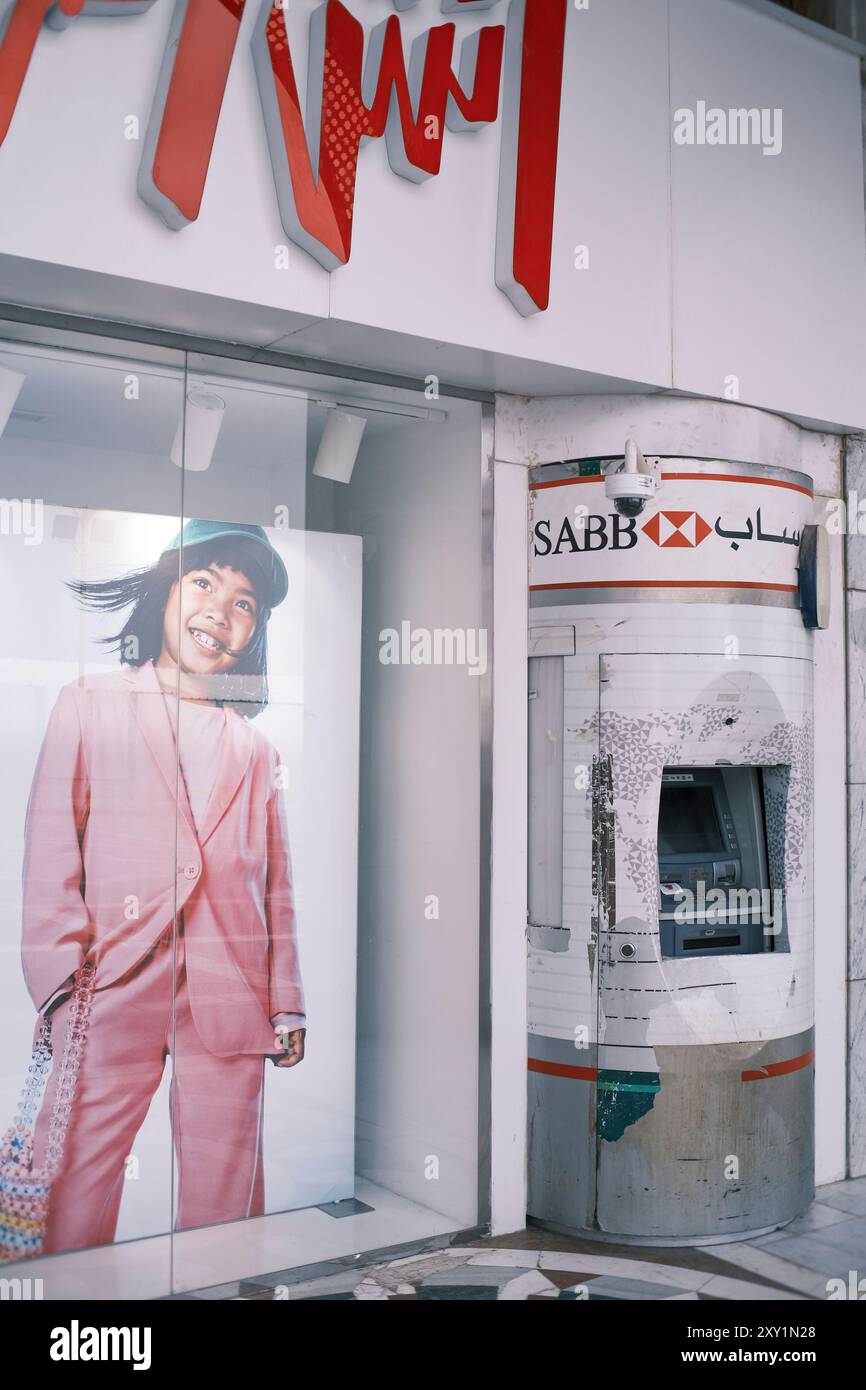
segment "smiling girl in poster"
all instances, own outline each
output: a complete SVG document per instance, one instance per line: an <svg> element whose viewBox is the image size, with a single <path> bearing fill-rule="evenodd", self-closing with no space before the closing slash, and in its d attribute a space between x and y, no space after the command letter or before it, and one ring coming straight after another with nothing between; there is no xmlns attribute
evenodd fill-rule
<svg viewBox="0 0 866 1390"><path fill-rule="evenodd" d="M276 750L251 722L268 704L266 623L289 588L285 566L260 527L191 520L151 568L112 580L73 586L83 603L100 610L132 609L112 643L120 656L120 669L63 686L51 715L33 781L25 830L22 958L28 989L42 1020L51 1014L54 1038L64 1038L76 973L86 960L94 966L94 994L60 1170L52 1186L43 1254L83 1248L114 1240L128 1156L171 1054L171 1123L178 1166L177 1231L264 1213L262 1126L264 1058L288 1068L303 1060L305 1033L290 861ZM56 1057L35 1129L32 1163L44 1163L58 1070Z"/></svg>

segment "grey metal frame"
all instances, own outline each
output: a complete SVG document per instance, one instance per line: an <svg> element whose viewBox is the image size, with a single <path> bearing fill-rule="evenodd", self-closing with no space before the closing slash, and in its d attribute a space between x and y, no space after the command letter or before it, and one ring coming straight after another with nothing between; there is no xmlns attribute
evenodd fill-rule
<svg viewBox="0 0 866 1390"><path fill-rule="evenodd" d="M739 474L747 477L768 478L773 481L788 483L814 491L814 481L811 476L801 471L775 465L756 464L735 459L724 459L708 456L687 456L680 454L650 455L659 460L661 477L667 472L686 471L711 474L718 470L731 475L735 468ZM530 470L530 484L579 476L579 463L597 458L604 459L621 457L617 455L594 455L587 458L534 464Z"/></svg>
<svg viewBox="0 0 866 1390"><path fill-rule="evenodd" d="M275 351L269 348L222 341L127 322L80 318L76 316L0 301L0 333L3 321L50 329L56 332L89 335L109 343L119 342L224 358L311 374L346 378L392 388L424 392L424 379L403 376L395 373L369 372L361 366ZM439 394L494 405L495 397L492 393L445 383L440 380ZM107 346L94 344L93 351L107 351ZM67 346L60 341L56 346Z"/></svg>

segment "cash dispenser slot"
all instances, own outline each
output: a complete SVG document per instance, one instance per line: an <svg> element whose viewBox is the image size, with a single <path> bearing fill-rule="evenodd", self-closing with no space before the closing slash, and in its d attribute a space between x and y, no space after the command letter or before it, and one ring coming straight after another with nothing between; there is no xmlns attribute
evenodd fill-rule
<svg viewBox="0 0 866 1390"><path fill-rule="evenodd" d="M658 863L660 887L659 917L662 957L667 958L760 953L774 949L779 928L773 924L773 909L778 897L769 891L768 856L761 769L753 767L671 767L663 769L660 796L658 831Z"/></svg>

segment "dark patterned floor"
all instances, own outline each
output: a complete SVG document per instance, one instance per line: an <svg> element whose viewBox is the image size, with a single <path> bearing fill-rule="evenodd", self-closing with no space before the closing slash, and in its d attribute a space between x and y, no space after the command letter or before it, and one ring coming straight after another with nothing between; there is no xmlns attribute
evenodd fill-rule
<svg viewBox="0 0 866 1390"><path fill-rule="evenodd" d="M866 1177L823 1186L809 1210L785 1227L761 1238L711 1246L665 1248L610 1244L556 1233L534 1226L502 1236L476 1239L472 1244L447 1246L362 1265L357 1255L334 1261L318 1276L298 1282L297 1273L289 1270L179 1296L200 1299L371 1301L535 1300L594 1301L689 1300L753 1301L823 1300L852 1294L831 1293L831 1281L850 1283L866 1270Z"/></svg>

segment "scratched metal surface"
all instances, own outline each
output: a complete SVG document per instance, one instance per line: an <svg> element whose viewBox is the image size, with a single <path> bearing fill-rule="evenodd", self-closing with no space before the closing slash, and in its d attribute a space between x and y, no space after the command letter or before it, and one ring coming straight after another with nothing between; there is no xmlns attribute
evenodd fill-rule
<svg viewBox="0 0 866 1390"><path fill-rule="evenodd" d="M551 624L575 621L575 655L564 661L562 926L568 933L567 949L538 935L529 941L529 1057L561 1064L566 1071L530 1070L530 1215L571 1227L652 1238L707 1237L758 1230L794 1217L811 1201L813 1162L813 1065L802 1061L812 1047L812 649L797 612L687 605L605 605L595 610L550 606ZM788 768L777 776L770 819L771 881L786 888L786 926L773 955L662 960L658 935L657 822L661 772L664 765L714 765L717 760ZM731 633L739 638L737 660L721 655ZM584 1027L590 1052L576 1050L575 1032ZM798 1061L795 1069L760 1072L764 1066ZM588 1056L595 1058L595 1079L580 1071ZM624 941L636 948L625 962L617 950ZM532 626L546 619L535 607Z"/></svg>

